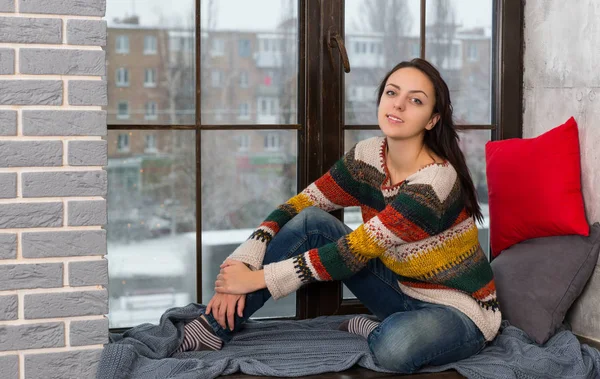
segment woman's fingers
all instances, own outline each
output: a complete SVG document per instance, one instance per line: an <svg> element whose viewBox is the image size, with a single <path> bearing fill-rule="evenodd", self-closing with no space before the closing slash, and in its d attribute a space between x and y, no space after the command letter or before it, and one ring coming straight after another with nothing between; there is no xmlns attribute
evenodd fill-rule
<svg viewBox="0 0 600 379"><path fill-rule="evenodd" d="M238 315L239 317L243 317L243 311L245 306L245 302L246 296L244 295L242 295L238 301L237 306Z"/></svg>
<svg viewBox="0 0 600 379"><path fill-rule="evenodd" d="M234 296L228 296L229 300L227 306L227 317L228 323L230 330L233 330L235 326L235 321L236 301L236 297Z"/></svg>
<svg viewBox="0 0 600 379"><path fill-rule="evenodd" d="M218 323L225 329L227 328L226 324L226 320L225 320L227 308L227 304L223 302L221 302L220 305L218 312L217 319Z"/></svg>

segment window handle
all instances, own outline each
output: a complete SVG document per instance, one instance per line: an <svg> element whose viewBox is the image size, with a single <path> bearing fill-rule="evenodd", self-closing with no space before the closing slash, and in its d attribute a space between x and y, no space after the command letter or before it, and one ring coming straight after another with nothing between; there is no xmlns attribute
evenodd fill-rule
<svg viewBox="0 0 600 379"><path fill-rule="evenodd" d="M349 73L351 69L346 49L344 43L343 39L338 32L328 29L328 41L329 53L333 63L333 59L332 48L337 47L340 53L342 60L345 72Z"/></svg>

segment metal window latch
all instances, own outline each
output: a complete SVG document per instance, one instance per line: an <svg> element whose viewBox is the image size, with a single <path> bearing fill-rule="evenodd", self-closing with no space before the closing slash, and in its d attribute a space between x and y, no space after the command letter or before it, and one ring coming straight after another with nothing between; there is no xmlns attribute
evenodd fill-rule
<svg viewBox="0 0 600 379"><path fill-rule="evenodd" d="M351 69L347 53L342 36L337 32L332 29L328 29L327 42L329 50L329 54L332 62L333 62L333 55L332 51L334 47L337 47L340 53L345 72L349 73Z"/></svg>

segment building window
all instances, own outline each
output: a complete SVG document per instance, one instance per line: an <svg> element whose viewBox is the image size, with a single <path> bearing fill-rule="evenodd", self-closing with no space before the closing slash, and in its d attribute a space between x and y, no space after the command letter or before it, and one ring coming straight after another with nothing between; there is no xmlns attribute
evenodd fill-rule
<svg viewBox="0 0 600 379"><path fill-rule="evenodd" d="M248 134L242 134L238 136L238 151L248 151L250 146L250 135Z"/></svg>
<svg viewBox="0 0 600 379"><path fill-rule="evenodd" d="M223 73L219 70L213 70L211 73L211 83L213 88L217 88L222 86L223 82Z"/></svg>
<svg viewBox="0 0 600 379"><path fill-rule="evenodd" d="M155 120L158 118L157 113L157 106L156 102L147 102L145 105L145 119L148 120Z"/></svg>
<svg viewBox="0 0 600 379"><path fill-rule="evenodd" d="M238 41L238 53L240 57L249 57L251 54L251 47L250 40L244 39L242 39Z"/></svg>
<svg viewBox="0 0 600 379"><path fill-rule="evenodd" d="M277 98L267 97L263 97L258 99L258 111L260 115L265 116L273 116L277 114L278 107L278 103Z"/></svg>
<svg viewBox="0 0 600 379"><path fill-rule="evenodd" d="M248 72L246 71L242 71L240 74L239 80L239 84L241 88L248 88L249 86L249 81Z"/></svg>
<svg viewBox="0 0 600 379"><path fill-rule="evenodd" d="M279 39L267 38L261 40L261 51L268 52L276 52L280 51L281 40Z"/></svg>
<svg viewBox="0 0 600 379"><path fill-rule="evenodd" d="M129 152L130 148L129 139L129 134L125 133L122 133L118 135L117 144L117 150L120 152Z"/></svg>
<svg viewBox="0 0 600 379"><path fill-rule="evenodd" d="M123 120L125 119L129 119L129 103L126 101L122 101L118 103L117 114L117 119Z"/></svg>
<svg viewBox="0 0 600 379"><path fill-rule="evenodd" d="M454 59L456 59L460 57L460 46L457 44L453 44L451 48L451 57Z"/></svg>
<svg viewBox="0 0 600 379"><path fill-rule="evenodd" d="M157 150L156 135L154 134L149 134L145 136L145 152L156 152Z"/></svg>
<svg viewBox="0 0 600 379"><path fill-rule="evenodd" d="M249 103L245 102L239 105L239 119L249 119L250 117L250 107Z"/></svg>
<svg viewBox="0 0 600 379"><path fill-rule="evenodd" d="M411 56L414 57L420 57L420 44L418 43L412 43L411 46Z"/></svg>
<svg viewBox="0 0 600 379"><path fill-rule="evenodd" d="M478 46L475 43L471 43L468 48L468 59L471 61L477 61L479 58L478 50Z"/></svg>
<svg viewBox="0 0 600 379"><path fill-rule="evenodd" d="M144 41L144 48L143 53L146 55L150 55L157 54L157 40L156 36L145 36Z"/></svg>
<svg viewBox="0 0 600 379"><path fill-rule="evenodd" d="M128 54L129 52L129 37L125 35L118 35L116 38L116 53L121 54Z"/></svg>
<svg viewBox="0 0 600 379"><path fill-rule="evenodd" d="M225 42L223 39L219 38L213 38L211 42L211 55L216 56L223 56L225 53Z"/></svg>
<svg viewBox="0 0 600 379"><path fill-rule="evenodd" d="M368 43L366 42L360 42L356 41L358 42L354 42L354 47L356 55L357 54L366 54L368 51Z"/></svg>
<svg viewBox="0 0 600 379"><path fill-rule="evenodd" d="M264 145L265 151L276 151L280 150L281 146L281 143L279 134L275 133L268 133L265 137L264 141Z"/></svg>
<svg viewBox="0 0 600 379"><path fill-rule="evenodd" d="M125 68L118 68L116 72L116 86L119 87L128 87L130 83L129 82L129 70Z"/></svg>
<svg viewBox="0 0 600 379"><path fill-rule="evenodd" d="M155 69L147 68L146 70L145 68L144 83L144 87L156 87L156 71Z"/></svg>

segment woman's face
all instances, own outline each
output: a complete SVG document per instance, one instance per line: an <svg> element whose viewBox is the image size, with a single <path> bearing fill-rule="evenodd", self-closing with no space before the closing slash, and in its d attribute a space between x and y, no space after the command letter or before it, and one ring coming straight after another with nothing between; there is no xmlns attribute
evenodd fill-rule
<svg viewBox="0 0 600 379"><path fill-rule="evenodd" d="M439 118L438 114L432 116L436 100L433 85L427 76L418 69L407 67L395 71L388 79L382 95L378 109L378 120L379 126L385 136L394 139L410 139L432 129Z"/></svg>

